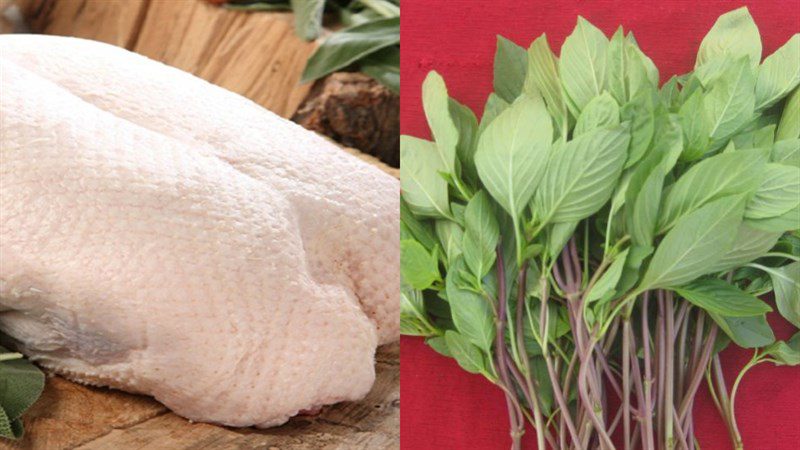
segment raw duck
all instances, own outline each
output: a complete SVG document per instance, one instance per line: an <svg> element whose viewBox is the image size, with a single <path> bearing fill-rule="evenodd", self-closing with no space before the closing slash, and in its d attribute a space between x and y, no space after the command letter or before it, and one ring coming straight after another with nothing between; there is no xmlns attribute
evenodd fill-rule
<svg viewBox="0 0 800 450"><path fill-rule="evenodd" d="M399 181L345 153L327 141L241 97L191 75L114 46L76 38L24 35L0 35L0 328L24 354L41 365L74 380L152 395L178 414L194 420L237 426L275 426L303 410L365 396L374 381L375 347L399 337Z"/></svg>

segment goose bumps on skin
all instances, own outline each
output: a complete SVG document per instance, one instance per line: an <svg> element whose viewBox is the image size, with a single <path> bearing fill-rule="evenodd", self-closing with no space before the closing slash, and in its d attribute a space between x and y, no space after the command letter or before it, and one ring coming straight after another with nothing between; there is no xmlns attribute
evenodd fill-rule
<svg viewBox="0 0 800 450"><path fill-rule="evenodd" d="M0 329L32 360L73 380L152 395L177 413L191 419L235 426L274 426L303 410L365 396L373 383L375 347L399 337L399 182L313 134L245 99L188 74L116 47L82 39L45 36L0 36Z"/></svg>

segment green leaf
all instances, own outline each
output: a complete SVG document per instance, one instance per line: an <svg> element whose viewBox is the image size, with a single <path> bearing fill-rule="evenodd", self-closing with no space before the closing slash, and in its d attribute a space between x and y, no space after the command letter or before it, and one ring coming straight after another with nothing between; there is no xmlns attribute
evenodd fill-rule
<svg viewBox="0 0 800 450"><path fill-rule="evenodd" d="M393 46L378 51L363 58L360 62L360 71L366 74L385 86L395 93L399 93L400 89L400 73L399 69L400 53L399 46Z"/></svg>
<svg viewBox="0 0 800 450"><path fill-rule="evenodd" d="M491 93L487 99L480 122L478 132L478 136L482 135L484 130L486 129L491 122L510 106L508 102L499 97L495 93Z"/></svg>
<svg viewBox="0 0 800 450"><path fill-rule="evenodd" d="M774 360L776 365L784 365L795 366L800 365L800 333L796 333L788 342L778 341L763 350L767 354Z"/></svg>
<svg viewBox="0 0 800 450"><path fill-rule="evenodd" d="M766 156L763 152L752 150L715 155L692 166L683 176L679 178L665 198L658 226L658 230L667 230L682 216L715 199L734 194L746 194L754 191L762 180Z"/></svg>
<svg viewBox="0 0 800 450"><path fill-rule="evenodd" d="M576 116L595 97L601 94L605 88L606 62L606 51L608 44L608 40L602 32L579 15L574 31L567 37L561 49L561 57L559 63L559 71L565 92L575 109L573 112Z"/></svg>
<svg viewBox="0 0 800 450"><path fill-rule="evenodd" d="M698 51L696 68L709 61L720 57L729 56L735 59L746 56L751 67L756 67L760 62L762 49L760 35L758 29L746 7L742 7L719 17L709 32L704 38Z"/></svg>
<svg viewBox="0 0 800 450"><path fill-rule="evenodd" d="M400 211L401 223L410 234L410 237L412 237L422 244L427 250L432 250L436 244L436 240L432 231L429 223L424 223L416 219L414 216L405 200L401 196L400 207Z"/></svg>
<svg viewBox="0 0 800 450"><path fill-rule="evenodd" d="M612 96L606 92L604 93L590 101L581 113L575 126L573 134L576 137L589 131L600 128L609 128L620 124L620 110L619 106Z"/></svg>
<svg viewBox="0 0 800 450"><path fill-rule="evenodd" d="M709 269L709 273L715 273L727 271L752 261L760 257L771 249L776 244L782 233L765 231L753 228L744 222L739 228L734 243L733 248L723 255L721 259Z"/></svg>
<svg viewBox="0 0 800 450"><path fill-rule="evenodd" d="M676 288L675 291L691 303L705 310L729 317L740 317L759 316L772 311L771 307L757 298L722 280L712 278L708 279L697 280L681 288Z"/></svg>
<svg viewBox="0 0 800 450"><path fill-rule="evenodd" d="M433 350L442 355L447 357L454 358L448 347L444 336L436 336L429 338L425 341Z"/></svg>
<svg viewBox="0 0 800 450"><path fill-rule="evenodd" d="M562 92L558 69L558 60L549 46L546 35L543 34L532 43L528 50L528 68L526 82L526 92L536 91L544 98L548 111L555 122L559 135L564 136L568 127L569 113Z"/></svg>
<svg viewBox="0 0 800 450"><path fill-rule="evenodd" d="M777 232L794 231L800 229L800 204L796 207L782 215L766 219L761 219L755 220L747 218L746 223L754 228L765 231Z"/></svg>
<svg viewBox="0 0 800 450"><path fill-rule="evenodd" d="M436 143L404 135L400 137L401 183L403 198L410 208L417 214L426 216L447 218L451 217L448 202L448 187L447 182L439 173L447 170L437 152Z"/></svg>
<svg viewBox="0 0 800 450"><path fill-rule="evenodd" d="M745 217L751 219L762 219L780 216L786 213L800 205L800 168L773 163L768 163L766 167L766 175L753 197L746 205Z"/></svg>
<svg viewBox="0 0 800 450"><path fill-rule="evenodd" d="M609 294L613 294L621 276L624 268L628 253L627 249L617 255L613 262L602 276L598 280L591 290L586 296L586 301L591 302L603 299L611 299Z"/></svg>
<svg viewBox="0 0 800 450"><path fill-rule="evenodd" d="M420 336L428 336L435 332L435 328L430 323L425 312L425 308L422 294L419 290L407 289L401 289L400 316L400 330L403 335Z"/></svg>
<svg viewBox="0 0 800 450"><path fill-rule="evenodd" d="M773 162L796 167L800 167L800 139L785 139L774 144L771 153L771 161Z"/></svg>
<svg viewBox="0 0 800 450"><path fill-rule="evenodd" d="M652 102L653 94L645 90L641 90L638 94L634 95L631 101L623 106L620 113L623 121L629 121L631 124L631 136L628 153L628 158L625 166L626 168L631 166L640 160L649 146L653 136L655 128L654 107Z"/></svg>
<svg viewBox="0 0 800 450"><path fill-rule="evenodd" d="M499 227L489 198L484 191L479 191L469 202L465 211L465 217L466 231L463 237L463 253L465 262L472 272L480 280L487 274L494 263L496 258L496 249L499 239Z"/></svg>
<svg viewBox="0 0 800 450"><path fill-rule="evenodd" d="M26 359L18 358L0 361L0 437L19 439L22 435L22 423L20 419L22 415L39 397L44 388L45 376L39 369ZM9 353L4 347L0 346L0 355Z"/></svg>
<svg viewBox="0 0 800 450"><path fill-rule="evenodd" d="M552 124L543 103L539 100L521 97L490 124L479 138L475 161L479 177L491 195L512 217L516 218L527 204L543 175L552 142Z"/></svg>
<svg viewBox="0 0 800 450"><path fill-rule="evenodd" d="M686 100L680 108L679 115L685 138L685 148L680 160L687 161L693 161L699 159L708 151L709 139L711 131L711 123L708 115L704 113L703 91L699 88Z"/></svg>
<svg viewBox="0 0 800 450"><path fill-rule="evenodd" d="M766 346L774 342L775 338L771 328L766 320L765 315L746 317L726 317L712 312L708 312L709 315L730 338L739 346L745 348L757 348Z"/></svg>
<svg viewBox="0 0 800 450"><path fill-rule="evenodd" d="M447 258L448 264L462 254L462 243L464 235L464 232L460 226L455 222L448 220L437 220L435 226L435 230Z"/></svg>
<svg viewBox="0 0 800 450"><path fill-rule="evenodd" d="M774 270L774 272L769 272L775 293L776 306L782 316L796 327L800 328L800 262L795 262Z"/></svg>
<svg viewBox="0 0 800 450"><path fill-rule="evenodd" d="M551 228L548 238L547 246L549 250L549 254L552 259L556 259L569 240L573 235L578 224L578 221L569 222L554 223Z"/></svg>
<svg viewBox="0 0 800 450"><path fill-rule="evenodd" d="M322 19L325 2L325 0L290 0L291 7L295 18L295 23L296 33L304 39L309 40L316 39L319 35L322 25Z"/></svg>
<svg viewBox="0 0 800 450"><path fill-rule="evenodd" d="M444 338L449 352L462 368L468 372L476 374L485 372L485 365L484 358L480 350L462 335L454 331L446 330Z"/></svg>
<svg viewBox="0 0 800 450"><path fill-rule="evenodd" d="M346 67L379 50L399 44L399 18L388 18L375 20L350 27L337 32L328 37L309 59L303 73L301 82L306 82L320 78L335 71Z"/></svg>
<svg viewBox="0 0 800 450"><path fill-rule="evenodd" d="M755 88L756 104L756 109L764 109L775 103L791 92L800 82L800 34L794 34L787 43L765 59L758 72L758 76Z"/></svg>
<svg viewBox="0 0 800 450"><path fill-rule="evenodd" d="M474 156L477 146L477 140L478 122L476 116L470 108L450 98L449 103L449 109L450 115L459 135L456 153L461 164L462 173L471 180L477 180L477 174L474 163Z"/></svg>
<svg viewBox="0 0 800 450"><path fill-rule="evenodd" d="M753 115L755 104L754 86L755 82L752 71L747 59L740 59L715 82L703 100L703 108L711 126L709 136L717 141L730 136L748 122Z"/></svg>
<svg viewBox="0 0 800 450"><path fill-rule="evenodd" d="M631 178L626 196L626 204L630 205L628 209L630 213L627 218L627 227L633 243L637 245L646 246L651 245L655 235L660 207L664 178L667 172L666 167L668 163L667 153L659 153L653 152L646 160L637 166Z"/></svg>
<svg viewBox="0 0 800 450"><path fill-rule="evenodd" d="M776 133L775 140L780 141L788 139L795 139L800 138L800 88L796 88L786 101Z"/></svg>
<svg viewBox="0 0 800 450"><path fill-rule="evenodd" d="M547 166L547 170L536 196L536 203L543 223L573 222L581 220L598 211L609 199L618 181L627 155L628 135L624 127L617 127L613 129L600 129L584 134L565 144L561 150L553 153Z"/></svg>
<svg viewBox="0 0 800 450"><path fill-rule="evenodd" d="M678 86L678 80L677 76L673 76L661 87L660 96L662 101L670 112L675 112L679 107L679 96L680 92Z"/></svg>
<svg viewBox="0 0 800 450"><path fill-rule="evenodd" d="M427 75L422 88L422 96L423 108L436 145L437 152L444 172L450 174L455 174L455 162L456 150L459 139L459 133L450 115L450 99L443 79L436 71L431 71Z"/></svg>
<svg viewBox="0 0 800 450"><path fill-rule="evenodd" d="M679 286L708 273L708 269L719 261L732 247L738 228L741 223L744 207L743 196L728 196L711 202L700 208L682 217L660 243L640 284L640 290Z"/></svg>
<svg viewBox="0 0 800 450"><path fill-rule="evenodd" d="M521 94L526 76L528 63L526 50L504 37L497 35L497 48L494 61L494 80L493 82L494 90L501 98L510 103L512 102Z"/></svg>
<svg viewBox="0 0 800 450"><path fill-rule="evenodd" d="M489 300L473 292L459 287L458 282L459 274L466 269L463 258L457 258L450 266L446 280L446 293L451 309L452 319L458 331L485 352L490 354L495 334L494 317Z"/></svg>
<svg viewBox="0 0 800 450"><path fill-rule="evenodd" d="M438 264L438 258L434 255L430 254L421 244L413 240L404 240L400 242L401 256L401 274L403 283L420 290L430 287L433 282L440 279Z"/></svg>

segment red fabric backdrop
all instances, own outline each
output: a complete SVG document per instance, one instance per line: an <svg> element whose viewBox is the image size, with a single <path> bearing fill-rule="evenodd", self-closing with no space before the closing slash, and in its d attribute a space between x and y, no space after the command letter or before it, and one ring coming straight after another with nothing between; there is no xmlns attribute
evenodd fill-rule
<svg viewBox="0 0 800 450"><path fill-rule="evenodd" d="M402 43L401 62L402 89L401 100L401 127L403 133L426 138L430 136L420 104L420 86L428 71L437 70L446 80L450 94L479 113L492 87L492 66L496 35L500 34L525 47L545 31L556 53L574 26L577 15L582 15L610 36L619 24L633 31L641 47L658 65L663 83L669 76L692 70L698 44L719 15L748 3L739 1L673 1L649 2L625 0L547 2L510 0L481 1L455 0L403 0L401 28ZM509 441L505 402L499 390L481 377L464 372L454 361L438 355L417 338L403 337L401 341L401 446L403 450L492 449L508 448ZM740 427L747 450L800 450L800 368L775 367L764 364L753 369L744 380L737 401ZM747 5L761 32L765 56L771 53L800 30L800 2L794 1L754 1ZM703 450L732 449L725 429L703 385L695 411L698 438ZM729 348L723 355L726 375L731 383L739 369L750 358L750 352ZM793 330L779 318L771 317L781 337L787 338ZM526 433L525 448L535 449L534 432Z"/></svg>

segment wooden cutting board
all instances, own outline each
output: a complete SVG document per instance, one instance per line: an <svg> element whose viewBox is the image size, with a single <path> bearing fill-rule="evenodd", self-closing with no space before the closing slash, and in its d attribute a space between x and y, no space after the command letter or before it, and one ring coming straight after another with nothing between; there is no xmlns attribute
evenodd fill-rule
<svg viewBox="0 0 800 450"><path fill-rule="evenodd" d="M172 413L152 398L109 389L82 386L57 376L49 377L42 397L24 416L26 436L18 442L0 441L0 449L60 450L65 449L259 449L277 450L310 449L399 449L399 344L380 347L376 356L376 382L367 397L360 402L339 404L327 407L317 416L292 418L285 426L264 430L230 428L190 422ZM35 31L95 39L121 46L190 72L251 99L284 117L291 117L310 89L310 85L300 85L299 80L306 60L317 44L298 39L293 32L291 14L259 13L250 14L223 10L199 0L16 0ZM400 172L357 150L343 149L398 178Z"/></svg>

